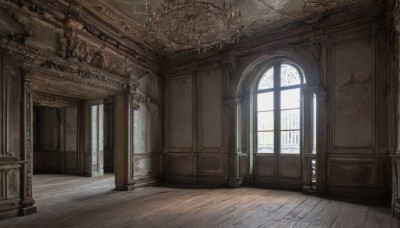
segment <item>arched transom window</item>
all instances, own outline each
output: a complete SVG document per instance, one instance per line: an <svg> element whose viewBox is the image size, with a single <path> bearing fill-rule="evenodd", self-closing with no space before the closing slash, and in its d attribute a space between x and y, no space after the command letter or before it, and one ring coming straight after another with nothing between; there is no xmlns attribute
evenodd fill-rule
<svg viewBox="0 0 400 228"><path fill-rule="evenodd" d="M260 78L258 82L256 91L257 95L256 100L256 121L257 135L256 137L257 153L294 154L300 154L301 134L301 89L304 83L304 79L303 74L300 68L293 64L284 62L277 62L266 70Z"/></svg>

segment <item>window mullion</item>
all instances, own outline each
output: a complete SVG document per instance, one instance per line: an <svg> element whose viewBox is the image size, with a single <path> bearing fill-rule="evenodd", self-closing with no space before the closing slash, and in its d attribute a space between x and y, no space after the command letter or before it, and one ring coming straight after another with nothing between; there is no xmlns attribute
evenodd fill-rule
<svg viewBox="0 0 400 228"><path fill-rule="evenodd" d="M275 116L274 123L274 146L275 152L274 150L275 155L278 155L280 150L280 130L281 126L280 119L280 101L281 97L280 96L280 75L281 71L280 62L276 62L274 66L274 99L275 97L274 104L274 111L275 109L274 118Z"/></svg>

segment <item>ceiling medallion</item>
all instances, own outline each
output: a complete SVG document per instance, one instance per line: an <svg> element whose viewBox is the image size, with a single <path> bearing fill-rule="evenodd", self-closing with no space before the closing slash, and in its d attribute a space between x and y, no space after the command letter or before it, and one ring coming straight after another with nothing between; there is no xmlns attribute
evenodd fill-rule
<svg viewBox="0 0 400 228"><path fill-rule="evenodd" d="M155 37L158 43L168 52L173 52L182 50L193 49L204 52L207 50L216 46L222 47L222 45L229 43L237 43L239 40L240 32L243 26L241 23L241 13L237 10L232 10L232 5L220 0L170 0L161 4L161 8L153 11L150 6L146 4L149 19L145 27L150 36Z"/></svg>

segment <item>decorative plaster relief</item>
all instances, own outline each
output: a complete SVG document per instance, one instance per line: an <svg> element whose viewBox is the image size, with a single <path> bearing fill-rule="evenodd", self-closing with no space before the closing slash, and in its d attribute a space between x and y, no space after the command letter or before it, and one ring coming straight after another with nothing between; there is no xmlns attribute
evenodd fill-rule
<svg viewBox="0 0 400 228"><path fill-rule="evenodd" d="M157 104L155 99L149 96L146 96L134 93L135 94L130 94L129 99L129 101L133 103L133 106L134 110L139 110L141 104L145 105L148 111L150 109L150 105L155 104Z"/></svg>

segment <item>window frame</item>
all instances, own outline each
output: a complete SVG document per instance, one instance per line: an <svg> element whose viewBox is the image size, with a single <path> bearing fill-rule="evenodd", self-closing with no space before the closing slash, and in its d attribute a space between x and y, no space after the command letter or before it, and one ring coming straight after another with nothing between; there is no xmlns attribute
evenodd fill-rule
<svg viewBox="0 0 400 228"><path fill-rule="evenodd" d="M303 70L299 66L293 62L286 59L277 59L270 64L266 66L257 79L254 92L254 104L255 108L253 114L255 130L254 139L254 153L258 155L270 156L279 155L289 155L300 156L303 152L303 143L304 127L303 123L304 119L304 115L303 108L304 110L303 99L303 89L306 85L306 81ZM300 89L300 105L299 109L300 115L299 126L300 128L298 129L300 137L299 142L299 153L282 153L281 150L281 112L282 114L281 105L281 92L284 91L290 90L293 89ZM273 134L274 136L273 153L258 152L258 132L269 132L267 131L259 131L258 124L258 116L259 112L258 101L259 94L267 93L272 91L273 95ZM290 66L297 70L300 78L300 84L288 86L281 87L281 66L286 64ZM273 88L265 89L258 89L261 81L265 73L273 67Z"/></svg>

